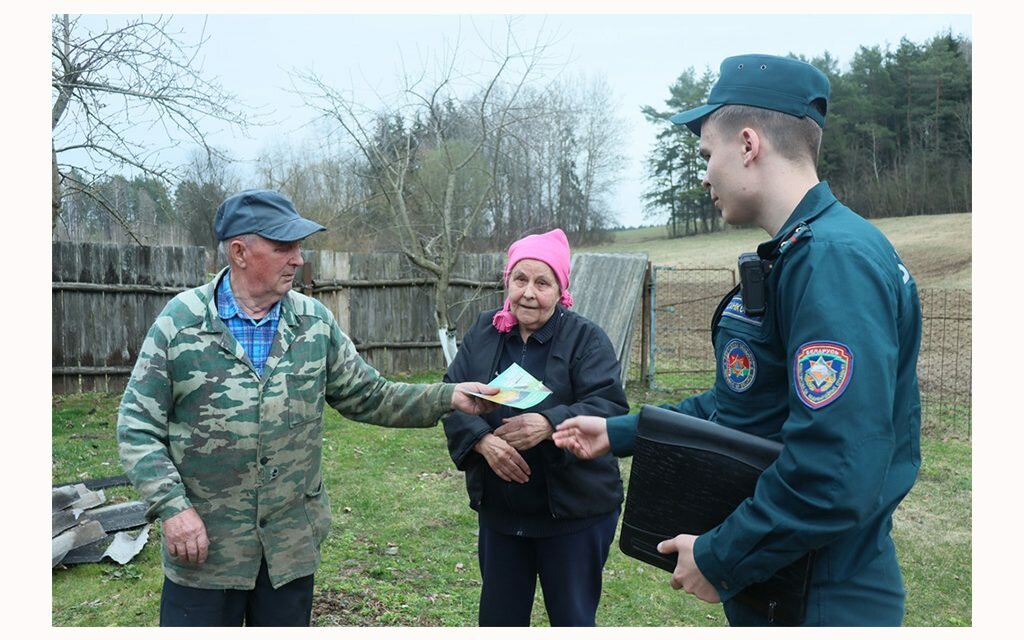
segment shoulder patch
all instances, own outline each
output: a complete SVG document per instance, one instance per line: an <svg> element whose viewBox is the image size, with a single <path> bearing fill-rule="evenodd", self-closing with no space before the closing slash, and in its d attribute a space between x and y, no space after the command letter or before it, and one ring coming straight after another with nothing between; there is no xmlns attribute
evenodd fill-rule
<svg viewBox="0 0 1024 640"><path fill-rule="evenodd" d="M721 370L724 382L729 389L737 393L743 393L751 387L755 379L757 366L753 351L746 342L735 337L726 344L721 357Z"/></svg>
<svg viewBox="0 0 1024 640"><path fill-rule="evenodd" d="M794 371L797 394L805 405L814 410L822 408L835 401L845 390L852 377L853 367L853 354L847 346L840 343L828 341L807 342L796 351Z"/></svg>

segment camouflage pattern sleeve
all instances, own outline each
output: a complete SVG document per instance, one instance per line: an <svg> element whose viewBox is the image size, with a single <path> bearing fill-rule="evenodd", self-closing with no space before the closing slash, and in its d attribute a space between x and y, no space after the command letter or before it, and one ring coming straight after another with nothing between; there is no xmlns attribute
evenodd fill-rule
<svg viewBox="0 0 1024 640"><path fill-rule="evenodd" d="M352 342L340 329L332 317L329 350L327 358L328 368L327 374L326 397L329 404L346 417L357 421L393 427L434 427L442 417L450 412L455 385L446 383L416 384L389 381L359 356Z"/></svg>
<svg viewBox="0 0 1024 640"><path fill-rule="evenodd" d="M165 310L153 324L145 339L123 396L118 413L117 434L120 461L127 475L142 498L151 504L146 516L151 520L158 518L165 519L192 506L188 498L179 473L171 459L168 445L169 423L172 401L172 391L168 363L168 346L174 331L173 319Z"/></svg>

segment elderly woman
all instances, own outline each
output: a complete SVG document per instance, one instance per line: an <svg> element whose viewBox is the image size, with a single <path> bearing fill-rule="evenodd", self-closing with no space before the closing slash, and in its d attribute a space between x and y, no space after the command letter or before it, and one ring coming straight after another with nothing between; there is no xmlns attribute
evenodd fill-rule
<svg viewBox="0 0 1024 640"><path fill-rule="evenodd" d="M503 309L482 313L465 337L445 376L446 381L490 380L515 362L553 392L543 402L527 411L504 407L482 417L456 412L443 419L449 450L456 467L465 472L471 507L479 513L478 549L482 581L479 615L479 626L529 626L538 575L551 626L593 626L602 587L602 572L616 528L623 492L617 459L609 455L585 462L554 446L551 438L555 425L575 415L613 416L628 413L628 404L619 375L619 364L609 338L599 326L569 310L573 302L569 291L570 253L567 238L561 229L525 237L510 245L504 276L507 294Z"/></svg>

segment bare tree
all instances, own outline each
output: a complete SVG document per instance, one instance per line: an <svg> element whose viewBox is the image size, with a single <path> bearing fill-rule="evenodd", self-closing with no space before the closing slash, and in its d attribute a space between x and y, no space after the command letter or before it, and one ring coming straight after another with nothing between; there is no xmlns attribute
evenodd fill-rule
<svg viewBox="0 0 1024 640"><path fill-rule="evenodd" d="M626 159L622 151L624 137L623 132L627 126L618 113L611 88L603 77L594 77L585 84L580 91L579 125L582 150L582 157L580 162L582 191L585 199L584 208L587 215L576 230L582 239L593 240L600 239L598 233L606 228L613 216L605 200L611 193L618 179L619 173Z"/></svg>
<svg viewBox="0 0 1024 640"><path fill-rule="evenodd" d="M116 209L93 187L114 170L134 172L170 183L177 177L177 169L160 160L162 150L185 143L196 144L210 161L226 156L209 145L204 124L207 117L245 130L252 122L238 107L238 100L214 82L203 77L196 57L205 39L187 45L181 32L171 31L171 17L129 19L122 25L93 30L84 25L82 17L63 14L52 17L52 225L55 229L61 215L61 200L76 192L92 199L139 241ZM163 144L153 142L153 135L163 135Z"/></svg>
<svg viewBox="0 0 1024 640"><path fill-rule="evenodd" d="M538 39L525 45L517 40L509 23L502 46L488 46L495 67L480 81L461 70L458 43L441 63L437 79L404 76L399 97L381 102L385 107L366 108L313 73L298 74L298 80L307 86L299 91L307 105L316 110L358 149L368 165L383 211L390 223L402 252L411 262L435 276L435 321L448 362L455 355L455 335L446 298L452 271L468 236L481 231L485 209L497 179L496 166L506 132L521 116L516 107L525 86L536 78L544 64L545 45ZM470 97L462 100L455 93L468 81L473 87Z"/></svg>
<svg viewBox="0 0 1024 640"><path fill-rule="evenodd" d="M499 176L490 205L493 247L502 247L525 234L545 231L554 226L562 227L573 243L600 241L612 216L608 201L623 164L622 147L623 120L616 113L611 90L600 77L560 77L542 91L532 89L525 92L518 111L531 114L506 131L503 157L499 161Z"/></svg>
<svg viewBox="0 0 1024 640"><path fill-rule="evenodd" d="M344 148L325 136L313 135L310 140L278 142L265 148L256 161L256 175L260 185L287 193L298 210L305 216L322 224L329 229L343 229L345 233L316 234L305 241L304 247L341 250L368 250L372 248L368 240L374 227L373 220L355 214L367 201L366 186L360 175L364 172L360 166L360 157L353 158L350 149Z"/></svg>
<svg viewBox="0 0 1024 640"><path fill-rule="evenodd" d="M208 247L212 256L215 252L217 243L213 227L214 213L221 202L229 195L239 190L239 180L232 171L228 162L196 151L191 156L190 162L184 170L184 175L175 188L174 209L176 221L185 230L192 244Z"/></svg>

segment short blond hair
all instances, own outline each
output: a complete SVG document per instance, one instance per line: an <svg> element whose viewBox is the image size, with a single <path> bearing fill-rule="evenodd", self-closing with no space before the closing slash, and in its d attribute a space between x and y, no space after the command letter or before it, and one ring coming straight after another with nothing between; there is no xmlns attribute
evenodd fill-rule
<svg viewBox="0 0 1024 640"><path fill-rule="evenodd" d="M730 133L747 126L755 128L771 142L772 146L784 157L792 161L810 160L813 166L817 166L823 132L822 128L810 117L798 117L778 111L742 105L725 105L711 113L701 125L715 123L719 130Z"/></svg>

